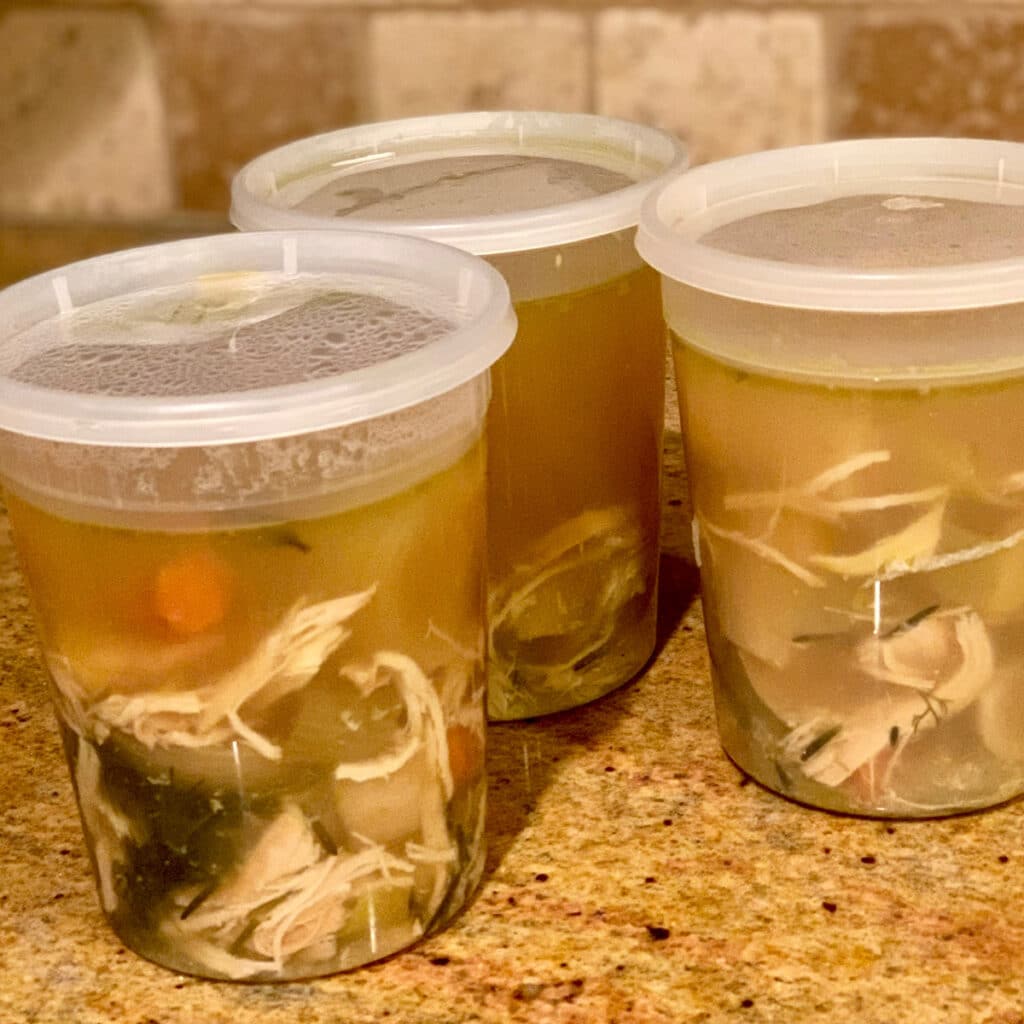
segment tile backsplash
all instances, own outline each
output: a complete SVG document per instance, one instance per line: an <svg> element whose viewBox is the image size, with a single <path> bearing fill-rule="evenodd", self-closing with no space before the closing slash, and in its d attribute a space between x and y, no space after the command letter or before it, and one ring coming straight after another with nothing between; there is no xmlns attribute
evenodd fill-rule
<svg viewBox="0 0 1024 1024"><path fill-rule="evenodd" d="M155 221L184 214L224 214L231 174L250 157L290 139L358 122L457 109L539 108L604 112L673 129L689 141L694 162L770 147L847 136L906 134L961 134L1024 139L1024 3L825 0L790 4L762 0L645 4L588 0L447 2L442 0L152 0L148 2L0 2L0 221L42 218Z"/></svg>

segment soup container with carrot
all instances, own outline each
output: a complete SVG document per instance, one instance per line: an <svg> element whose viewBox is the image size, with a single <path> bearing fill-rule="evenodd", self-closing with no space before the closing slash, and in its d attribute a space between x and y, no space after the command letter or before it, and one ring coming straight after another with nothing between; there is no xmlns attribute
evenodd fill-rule
<svg viewBox="0 0 1024 1024"><path fill-rule="evenodd" d="M104 914L127 947L176 971L220 979L269 981L326 974L384 957L444 924L466 901L482 870L484 809L484 435L490 364L513 338L514 321L504 281L481 260L427 241L387 235L271 233L190 240L88 260L17 284L0 294L0 471Z"/></svg>

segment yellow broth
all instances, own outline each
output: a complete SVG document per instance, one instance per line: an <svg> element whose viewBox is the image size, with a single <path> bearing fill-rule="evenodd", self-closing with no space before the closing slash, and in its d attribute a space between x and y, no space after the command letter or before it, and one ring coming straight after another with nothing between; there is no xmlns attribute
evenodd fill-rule
<svg viewBox="0 0 1024 1024"><path fill-rule="evenodd" d="M327 515L261 523L210 522L204 530L145 530L57 517L18 493L7 494L11 522L33 603L104 911L127 945L172 969L212 977L265 981L323 974L385 956L443 923L463 902L482 870L484 601L483 444L478 442L451 467L386 499Z"/></svg>
<svg viewBox="0 0 1024 1024"><path fill-rule="evenodd" d="M656 273L645 267L590 288L516 303L519 329L513 345L492 371L493 395L489 413L489 606L491 626L489 712L493 718L518 718L551 712L592 700L625 681L641 667L653 648L658 547L660 458L664 401L664 334Z"/></svg>
<svg viewBox="0 0 1024 1024"><path fill-rule="evenodd" d="M720 733L729 756L760 782L799 801L844 812L923 817L992 805L1024 791L1024 474L1024 383L1020 379L896 388L815 384L768 376L716 361L673 338Z"/></svg>

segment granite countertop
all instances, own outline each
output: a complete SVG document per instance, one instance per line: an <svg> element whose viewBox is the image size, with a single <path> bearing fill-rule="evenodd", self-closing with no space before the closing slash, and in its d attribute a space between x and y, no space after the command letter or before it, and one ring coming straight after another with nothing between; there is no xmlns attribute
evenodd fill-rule
<svg viewBox="0 0 1024 1024"><path fill-rule="evenodd" d="M678 431L666 437L666 527L658 653L642 677L591 706L541 720L493 726L490 738L489 858L476 899L448 930L389 960L345 975L301 984L243 985L199 981L149 964L123 948L101 918L66 770L34 648L26 600L5 530L0 533L0 717L4 798L0 821L0 1023L91 1024L360 1024L385 1020L423 1024L506 1021L662 1024L721 1021L1022 1024L1024 1016L1024 801L979 815L929 822L887 822L838 817L796 806L750 783L723 755L716 740L695 568L692 561Z"/></svg>

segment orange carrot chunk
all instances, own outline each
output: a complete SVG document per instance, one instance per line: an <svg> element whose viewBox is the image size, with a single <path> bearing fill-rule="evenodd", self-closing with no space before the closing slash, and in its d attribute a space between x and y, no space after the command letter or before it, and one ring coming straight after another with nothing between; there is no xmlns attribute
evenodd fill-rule
<svg viewBox="0 0 1024 1024"><path fill-rule="evenodd" d="M457 723L450 726L447 731L449 759L453 782L456 789L461 788L474 780L482 773L484 765L484 751L482 742L475 731L464 725Z"/></svg>
<svg viewBox="0 0 1024 1024"><path fill-rule="evenodd" d="M191 636L206 631L219 624L225 618L231 602L232 580L229 567L210 549L199 549L184 554L161 566L155 581L155 609L158 616L179 636Z"/></svg>

